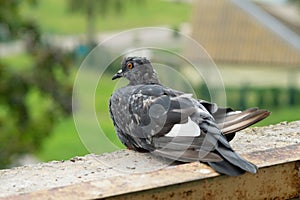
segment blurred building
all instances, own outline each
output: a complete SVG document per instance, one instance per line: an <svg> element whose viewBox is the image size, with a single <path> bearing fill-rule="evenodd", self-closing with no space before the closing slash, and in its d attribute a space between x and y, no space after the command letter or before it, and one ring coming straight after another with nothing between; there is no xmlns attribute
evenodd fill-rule
<svg viewBox="0 0 300 200"><path fill-rule="evenodd" d="M192 37L204 47L220 69L226 84L246 82L250 84L273 85L278 85L285 86L291 84L291 80L294 80L293 84L300 85L296 77L300 75L300 16L286 16L291 11L284 11L288 5L282 4L278 5L258 3L247 0L219 0L215 1L203 0L196 0L192 21ZM188 55L192 58L197 56L191 48Z"/></svg>

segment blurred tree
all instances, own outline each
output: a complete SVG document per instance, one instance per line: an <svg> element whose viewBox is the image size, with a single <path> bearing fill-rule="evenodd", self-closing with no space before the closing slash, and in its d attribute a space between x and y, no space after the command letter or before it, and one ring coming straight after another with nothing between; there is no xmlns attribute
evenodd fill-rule
<svg viewBox="0 0 300 200"><path fill-rule="evenodd" d="M116 11L116 13L120 13L124 4L125 0L69 0L69 8L71 12L81 12L85 14L86 16L87 35L87 39L88 45L93 45L95 40L95 25L97 14L98 12L101 16L105 17L110 10L112 9Z"/></svg>
<svg viewBox="0 0 300 200"><path fill-rule="evenodd" d="M72 109L71 102L72 86L69 76L71 62L70 57L66 53L48 45L43 44L40 39L40 32L37 25L32 22L24 20L20 14L19 9L22 1L0 0L0 23L8 27L11 39L22 39L26 40L27 54L32 62L32 66L22 66L16 70L7 62L0 60L0 168L4 168L11 164L12 160L17 156L24 153L32 152L38 149L44 138L51 133L55 123L62 117L70 114ZM36 1L30 0L26 0L26 3L33 3Z"/></svg>
<svg viewBox="0 0 300 200"><path fill-rule="evenodd" d="M125 5L125 4L130 1L122 0L69 0L69 10L72 12L80 12L85 14L86 15L87 37L87 41L89 46L93 45L95 41L95 26L97 14L100 14L102 17L106 17L109 12L114 12L117 14L121 14L124 9ZM136 0L132 3L141 4L146 0Z"/></svg>

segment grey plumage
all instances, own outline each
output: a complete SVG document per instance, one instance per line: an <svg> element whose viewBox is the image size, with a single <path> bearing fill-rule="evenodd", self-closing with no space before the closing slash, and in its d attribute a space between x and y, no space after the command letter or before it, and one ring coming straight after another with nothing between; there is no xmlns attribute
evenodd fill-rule
<svg viewBox="0 0 300 200"><path fill-rule="evenodd" d="M234 152L228 142L234 137L235 132L245 128L267 117L270 113L265 110L260 110L256 108L252 108L241 112L236 112L229 108L220 108L215 104L201 100L195 99L189 95L164 86L158 80L157 75L150 62L146 58L136 57L129 57L122 60L122 68L118 73L113 76L113 79L124 77L129 80L129 84L119 89L112 94L109 104L110 113L118 136L122 143L130 149L142 152L150 152L174 160L185 162L201 161L205 162L218 172L234 176L239 175L247 171L255 174L258 168L253 164L247 161Z"/></svg>

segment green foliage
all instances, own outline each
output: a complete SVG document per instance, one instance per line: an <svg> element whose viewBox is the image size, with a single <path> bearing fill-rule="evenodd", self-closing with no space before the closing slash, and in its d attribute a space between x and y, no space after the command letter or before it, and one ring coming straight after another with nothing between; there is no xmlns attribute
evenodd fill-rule
<svg viewBox="0 0 300 200"><path fill-rule="evenodd" d="M7 34L14 36L17 34L17 28L18 30L20 20L21 20L19 15L18 14L18 4L20 4L16 1L5 0L1 0L0 3L0 24L3 26L0 28L4 28L8 32Z"/></svg>
<svg viewBox="0 0 300 200"><path fill-rule="evenodd" d="M72 88L69 77L70 67L70 58L63 52L55 48L42 44L40 40L40 32L38 28L34 23L24 20L20 17L19 12L20 1L2 0L0 8L8 9L3 13L1 11L0 20L1 24L6 24L9 29L11 39L18 39L20 34L26 42L27 53L24 57L22 62L11 64L8 58L0 60L0 158L0 168L8 166L12 161L13 157L23 153L34 152L39 148L42 140L51 133L56 122L61 118L71 113L71 96ZM28 66L19 67L21 64L24 64ZM12 18L10 11L12 12L14 17Z"/></svg>

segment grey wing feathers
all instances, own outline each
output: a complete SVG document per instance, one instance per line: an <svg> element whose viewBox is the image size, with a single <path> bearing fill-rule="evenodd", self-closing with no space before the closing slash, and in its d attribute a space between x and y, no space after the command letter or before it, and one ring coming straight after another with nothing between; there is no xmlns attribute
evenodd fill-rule
<svg viewBox="0 0 300 200"><path fill-rule="evenodd" d="M153 153L157 155L163 156L168 158L171 159L184 162L200 161L207 162L216 162L223 161L221 157L215 153L208 151L206 151L200 147L202 143L203 145L204 139L203 137L188 137L178 136L176 137L157 137L153 138L153 142L156 150Z"/></svg>
<svg viewBox="0 0 300 200"><path fill-rule="evenodd" d="M217 144L217 139L207 140L211 137L204 138L204 135L200 137L169 137L165 136L172 129L175 124L182 124L187 122L188 118L195 115L199 123L205 120L213 120L212 116L207 111L203 111L196 106L201 106L196 100L195 102L186 95L182 95L182 93L176 93L176 91L169 90L162 87L156 86L152 89L148 86L142 86L135 91L130 101L130 112L133 119L136 123L132 130L135 136L143 138L148 137L152 137L152 145L155 147L153 153L176 160L185 162L196 161L219 161L223 159L220 156L210 151L214 149L214 144ZM210 129L216 129L216 127L207 126L202 128L204 132L210 132Z"/></svg>
<svg viewBox="0 0 300 200"><path fill-rule="evenodd" d="M173 137L175 138L166 137L152 138L155 145L155 151L152 153L171 159L184 162L198 161L207 162L212 168L221 173L233 176L241 175L247 171L252 173L256 173L257 167L253 164L244 159L237 154L233 151L225 137L221 134L219 129L217 129L213 123L203 123L200 125L207 134L204 133L199 137L194 138L190 137Z"/></svg>
<svg viewBox="0 0 300 200"><path fill-rule="evenodd" d="M119 121L115 125L120 138L125 145L139 151L141 149L152 152L157 155L165 157L170 159L184 162L199 161L206 162L219 172L230 175L239 175L247 171L254 173L256 172L256 166L242 158L232 150L226 138L222 133L221 130L225 133L232 133L262 118L266 117L267 112L255 109L251 109L244 112L238 113L229 108L220 108L215 104L203 101L198 101L187 96L182 93L164 87L160 85L143 85L134 88L125 102L120 102L124 105L128 105L129 115L121 115L116 119L112 116L113 120ZM196 136L175 136L169 137L168 134L175 124L181 124L186 123L191 119L200 131L200 135ZM122 109L120 105L112 109L117 113L116 109ZM118 98L122 99L123 93L120 93Z"/></svg>
<svg viewBox="0 0 300 200"><path fill-rule="evenodd" d="M135 123L132 127L131 131L135 133L135 136L140 137L151 137L157 135L162 136L168 133L172 128L174 124L178 124L187 122L189 116L195 112L196 112L196 108L193 107L192 102L188 98L180 97L176 96L176 91L168 90L162 87L157 85L153 86L146 85L138 88L136 90L131 96L129 102L129 109L130 115L132 119Z"/></svg>
<svg viewBox="0 0 300 200"><path fill-rule="evenodd" d="M174 160L184 162L193 162L197 161L208 162L219 162L223 160L220 156L215 153L211 152L204 152L192 150L188 149L184 151L179 151L167 149L158 149L152 152L155 153L153 154L160 156L168 158L172 160Z"/></svg>

